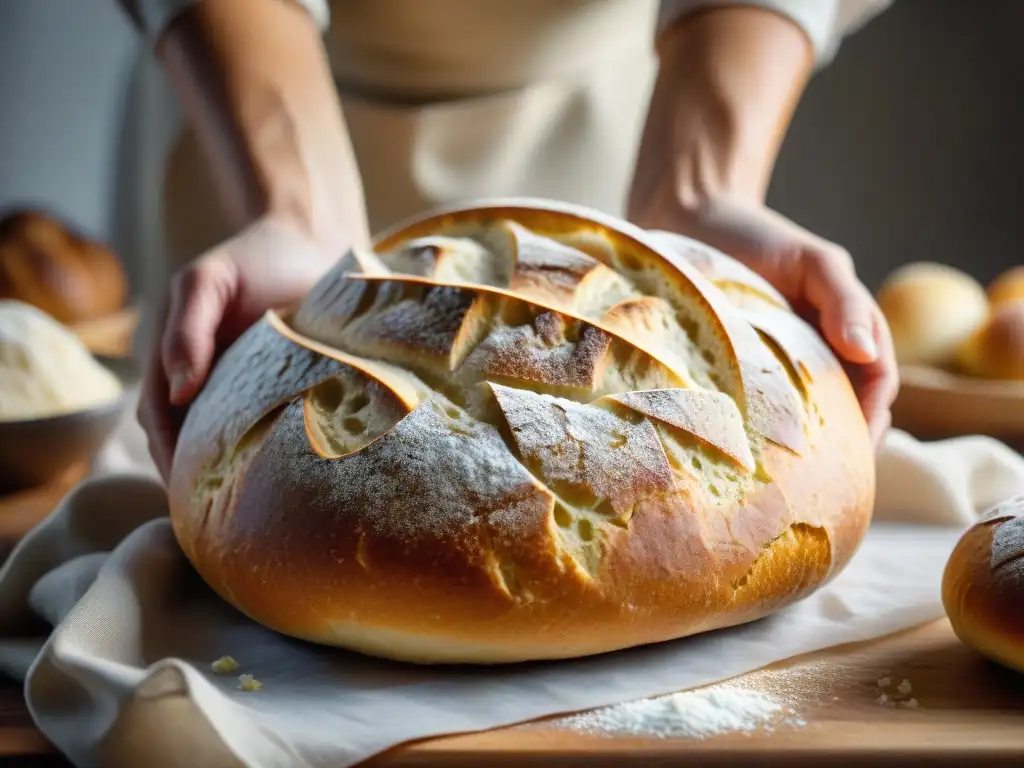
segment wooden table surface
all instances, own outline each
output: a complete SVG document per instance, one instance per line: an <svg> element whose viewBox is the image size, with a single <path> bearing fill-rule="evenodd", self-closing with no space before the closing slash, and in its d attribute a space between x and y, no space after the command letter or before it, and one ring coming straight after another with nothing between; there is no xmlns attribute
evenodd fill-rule
<svg viewBox="0 0 1024 768"><path fill-rule="evenodd" d="M589 734L556 720L483 733L442 738L398 748L370 762L376 768L458 766L535 766L672 765L707 766L733 764L822 765L825 760L893 766L920 763L968 767L1024 765L1024 678L982 660L960 644L944 620L869 643L837 648L780 663L711 687L742 688L771 693L794 711L792 716L768 730L722 734L700 740ZM20 684L0 679L0 766L68 766L34 727L25 707ZM81 474L73 473L44 491L0 499L0 545L7 551L21 534L46 515ZM904 679L910 682L918 708L879 703L881 678L892 678L889 694Z"/></svg>

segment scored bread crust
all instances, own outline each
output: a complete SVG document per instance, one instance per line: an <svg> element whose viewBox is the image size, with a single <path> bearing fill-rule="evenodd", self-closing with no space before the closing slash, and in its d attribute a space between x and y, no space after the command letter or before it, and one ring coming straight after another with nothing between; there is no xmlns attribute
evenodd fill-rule
<svg viewBox="0 0 1024 768"><path fill-rule="evenodd" d="M943 574L942 597L944 606L954 632L965 644L991 660L1017 671L1024 672L1024 529L1024 494L998 503L964 532L950 556Z"/></svg>
<svg viewBox="0 0 1024 768"><path fill-rule="evenodd" d="M731 259L685 237L646 231L587 209L539 200L497 200L435 213L401 225L377 239L373 253L347 253L291 314L268 313L226 352L184 420L170 484L172 523L183 550L211 587L249 617L283 634L380 656L422 663L492 663L585 656L749 622L804 597L843 570L869 524L874 495L873 447L852 387L830 349L764 280Z"/></svg>

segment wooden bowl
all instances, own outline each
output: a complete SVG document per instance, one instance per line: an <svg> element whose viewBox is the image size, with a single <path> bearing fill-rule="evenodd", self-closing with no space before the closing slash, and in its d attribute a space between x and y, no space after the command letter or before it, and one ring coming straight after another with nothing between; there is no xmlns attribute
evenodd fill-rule
<svg viewBox="0 0 1024 768"><path fill-rule="evenodd" d="M92 460L116 428L124 408L125 399L123 395L115 401L102 407L44 418L18 421L0 421L0 493L4 494L45 485L65 475L72 467Z"/></svg>
<svg viewBox="0 0 1024 768"><path fill-rule="evenodd" d="M1001 440L1018 448L1024 446L1024 382L976 379L927 367L915 366L900 366L901 388L892 410L894 426L922 439L935 439L975 434L987 435Z"/></svg>
<svg viewBox="0 0 1024 768"><path fill-rule="evenodd" d="M103 407L44 418L20 421L0 421L0 495L40 487L65 476L71 467L90 463L116 428L125 406L126 396L123 392L119 399ZM97 361L113 373L125 387L139 378L136 362L131 356L131 342L140 314L138 308L130 307L105 317L69 326Z"/></svg>

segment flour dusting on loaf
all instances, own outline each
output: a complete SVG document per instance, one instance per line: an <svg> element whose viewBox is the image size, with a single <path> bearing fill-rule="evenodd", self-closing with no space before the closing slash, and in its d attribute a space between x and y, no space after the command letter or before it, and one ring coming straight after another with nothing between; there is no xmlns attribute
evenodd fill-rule
<svg viewBox="0 0 1024 768"><path fill-rule="evenodd" d="M828 348L767 283L727 257L687 238L645 232L592 211L539 200L486 203L422 217L378 238L374 253L349 252L292 314L269 313L229 350L185 419L170 486L173 524L185 552L214 590L257 621L297 638L423 663L493 663L581 656L674 638L757 619L809 593L839 572L857 548L870 517L874 486L872 446L851 386Z"/></svg>

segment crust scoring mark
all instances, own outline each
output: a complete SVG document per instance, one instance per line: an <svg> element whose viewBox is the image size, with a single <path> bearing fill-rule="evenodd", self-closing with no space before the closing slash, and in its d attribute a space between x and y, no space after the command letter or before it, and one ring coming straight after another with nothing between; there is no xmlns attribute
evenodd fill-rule
<svg viewBox="0 0 1024 768"><path fill-rule="evenodd" d="M1014 498L996 507L1002 513L992 519L994 531L991 538L989 567L993 572L1004 569L1019 571L1018 576L1024 576L1024 498Z"/></svg>
<svg viewBox="0 0 1024 768"><path fill-rule="evenodd" d="M749 591L764 592L765 596L771 594L773 585L779 581L777 561L785 562L797 578L786 580L790 583L797 582L799 592L804 592L821 582L825 575L831 572L832 560L832 547L831 538L825 528L801 522L793 522L779 534L764 544L758 555L745 572L732 586L734 593ZM769 574L763 579L761 573ZM786 598L791 596L785 595L779 597Z"/></svg>
<svg viewBox="0 0 1024 768"><path fill-rule="evenodd" d="M614 502L622 488L598 494L594 479L586 496L575 497L580 485L564 486L566 468L523 451L524 424L515 429L508 410L530 411L523 399L556 402L563 430L568 428L568 413L600 413L624 434L641 423L664 467L668 493L678 472L696 479L720 507L734 506L752 486L767 479L752 470L761 446L750 429L796 451L802 446L804 409L784 349L761 338L713 286L696 287L697 302L657 286L655 272L673 269L692 283L694 276L672 260L656 269L601 243L567 237L560 244L504 220L489 232L467 237L444 233L382 258L375 269L334 270L304 303L285 332L299 344L371 361L397 371L407 371L428 390L431 403L463 413L473 422L497 426L508 452L553 499L550 524L560 547L585 576L593 576L600 565L600 549L608 525L627 527L635 506ZM666 339L646 339L633 310L660 312L662 331L671 334L675 352L666 356ZM322 457L350 456L365 448L329 447L315 425L309 428L311 444ZM695 395L689 415L679 413L677 403L652 401L652 390ZM614 302L586 290L591 275L612 272ZM512 596L518 579L492 562L495 584ZM726 403L743 405L734 418L711 418L699 407L721 409ZM383 382L380 372L363 369L362 373ZM375 436L387 435L394 423Z"/></svg>
<svg viewBox="0 0 1024 768"><path fill-rule="evenodd" d="M552 516L553 527L567 556L590 578L597 574L605 541L617 529L627 528L637 506L646 499L668 495L675 490L667 460L652 425L646 419L626 420L605 409L523 390L491 384L508 432L510 448L529 472L552 493L555 500Z"/></svg>
<svg viewBox="0 0 1024 768"><path fill-rule="evenodd" d="M348 368L337 375L318 384L307 391L303 397L305 426L311 447L321 458L338 459L359 451L394 427L409 411L377 380Z"/></svg>

